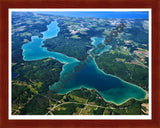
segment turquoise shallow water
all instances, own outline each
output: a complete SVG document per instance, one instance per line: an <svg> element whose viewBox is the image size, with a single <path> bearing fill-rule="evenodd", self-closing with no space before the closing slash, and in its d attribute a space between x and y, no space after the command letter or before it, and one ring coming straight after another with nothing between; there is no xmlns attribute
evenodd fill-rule
<svg viewBox="0 0 160 128"><path fill-rule="evenodd" d="M50 23L52 24L47 25L48 30L44 32L42 32L43 36L43 39L47 39L57 36L57 35L60 30L60 29L57 25L59 24L55 21L53 22ZM55 26L56 26L56 27L55 28Z"/></svg>
<svg viewBox="0 0 160 128"><path fill-rule="evenodd" d="M106 74L98 68L94 60L95 59L90 59L90 60L86 67L83 69L72 78L72 80L68 81L66 85L58 92L63 94L68 92L69 91L82 87L82 86L91 89L96 89L103 97L106 101L110 101L117 104L120 104L131 98L134 98L138 100L144 99L146 95L145 91L136 85L130 84L118 78L111 75ZM43 39L36 37L37 36L32 37L32 41L22 46L23 52L23 56L25 61L29 61L41 59L51 57L60 62L64 64L63 69L60 75L60 79L64 73L69 73L74 67L78 65L79 62L80 61L72 57L69 57L61 53L55 52L50 52L44 47L42 47L43 43L44 40L48 38L55 37L59 31L59 29L57 26L57 22L55 21L48 25L48 30L44 32L42 32L44 36ZM99 43L103 42L104 38L94 37L92 37L92 44L96 47L98 43ZM111 47L112 46L106 46L106 48L98 54L100 55L104 52L108 51ZM55 87L56 83L52 85Z"/></svg>
<svg viewBox="0 0 160 128"><path fill-rule="evenodd" d="M62 63L66 63L77 62L78 60L72 57L69 57L63 54L56 52L52 52L48 51L46 47L42 47L43 43L44 40L50 38L56 37L58 32L59 32L60 29L58 28L57 23L56 21L52 22L51 23L51 24L47 26L48 30L44 32L42 32L44 36L43 35L43 39L38 37L39 36L34 36L32 37L32 41L28 43L23 45L22 48L23 52L22 55L23 53L23 58L25 61L29 61L42 59L46 58L51 57L57 60ZM51 29L54 28L53 30Z"/></svg>

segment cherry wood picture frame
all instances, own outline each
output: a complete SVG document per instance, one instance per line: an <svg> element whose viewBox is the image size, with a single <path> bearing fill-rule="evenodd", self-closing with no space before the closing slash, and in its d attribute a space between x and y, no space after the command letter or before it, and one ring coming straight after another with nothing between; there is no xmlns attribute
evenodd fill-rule
<svg viewBox="0 0 160 128"><path fill-rule="evenodd" d="M38 0L31 0L33 1L25 0L13 0L15 1L7 0L0 0L0 128L58 128L91 128L89 127L96 128L110 128L108 127L117 128L130 128L134 127L141 128L139 127L146 128L159 128L160 126L160 68L160 51L159 53L160 43L159 39L160 33L159 34L160 26L160 1L158 0L100 0ZM63 8L91 8L110 9L115 8L120 9L145 8L152 9L152 19L151 17L152 23L152 41L151 39L152 45L152 85L152 97L151 95L152 101L152 120L121 120L123 119L115 120L32 120L9 120L8 113L9 105L8 107L9 94L8 96L9 90L8 92L9 81L8 79L9 71L8 67L9 61L8 62L9 56L9 27L9 8L16 8L14 9L23 8Z"/></svg>

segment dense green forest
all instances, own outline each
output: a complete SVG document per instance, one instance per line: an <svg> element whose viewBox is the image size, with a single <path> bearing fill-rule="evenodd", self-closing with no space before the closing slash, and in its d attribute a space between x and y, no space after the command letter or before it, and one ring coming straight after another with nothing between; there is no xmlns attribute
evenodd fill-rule
<svg viewBox="0 0 160 128"><path fill-rule="evenodd" d="M27 103L33 98L38 94L47 94L49 86L53 84L55 82L59 80L59 76L62 69L62 64L58 62L51 58L47 59L44 59L36 61L25 61L22 63L18 63L14 65L12 70L18 74L18 76L12 80L12 105L13 109L17 109L22 107Z"/></svg>
<svg viewBox="0 0 160 128"><path fill-rule="evenodd" d="M49 59L44 59L36 61L25 61L22 63L18 63L15 65L14 65L12 70L19 74L14 80L15 81L22 81L27 83L42 82L42 86L43 87L39 88L40 93L41 92L45 91L44 92L48 90L49 85L51 85L55 82L59 80L59 76L62 69L62 64L58 62L51 58Z"/></svg>
<svg viewBox="0 0 160 128"><path fill-rule="evenodd" d="M82 60L84 55L85 57L87 54L88 56L87 51L93 47L91 44L91 42L92 42L90 38L94 36L101 36L103 31L106 26L104 25L102 30L96 30L96 27L91 28L91 29L86 31L87 34L85 34L77 33L78 38L72 38L71 39L72 35L67 28L67 27L69 20L66 21L65 19L62 20L58 20L58 26L60 27L60 31L57 36L57 37L45 40L44 43L43 47L48 47L46 48L50 51L54 51L62 53L66 55L74 57L80 60ZM76 23L78 23L77 21Z"/></svg>
<svg viewBox="0 0 160 128"><path fill-rule="evenodd" d="M144 67L138 65L126 63L122 61L116 61L116 59L117 57L122 59L126 59L126 61L130 61L129 57L123 54L119 54L117 53L113 54L109 52L105 53L100 56L96 57L96 62L100 69L102 69L105 73L114 75L121 78L122 79L126 81L137 85L148 91L148 69Z"/></svg>

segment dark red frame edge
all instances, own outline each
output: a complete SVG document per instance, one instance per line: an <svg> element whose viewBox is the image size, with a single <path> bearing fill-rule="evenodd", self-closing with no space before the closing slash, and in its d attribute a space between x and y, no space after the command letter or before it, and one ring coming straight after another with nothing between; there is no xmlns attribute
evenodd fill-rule
<svg viewBox="0 0 160 128"><path fill-rule="evenodd" d="M0 128L24 128L28 127L33 128L39 127L38 128L46 127L44 128L59 127L63 128L70 127L68 128L77 127L81 128L88 127L98 127L96 128L102 127L106 128L107 127L116 127L120 128L129 127L137 127L148 128L146 127L155 128L160 128L160 110L159 112L160 104L160 86L160 70L159 66L160 62L160 57L157 55L160 55L159 50L160 47L158 38L160 35L158 30L160 30L160 19L159 10L160 0L136 0L132 1L128 0L107 0L109 1L101 0L74 0L76 1L68 0L58 0L60 1L52 0L53 1L45 0L40 1L36 0L29 1L25 0L16 0L12 1L8 0L0 0L0 87ZM151 8L152 10L152 120L9 120L8 117L8 60L8 9L10 8Z"/></svg>

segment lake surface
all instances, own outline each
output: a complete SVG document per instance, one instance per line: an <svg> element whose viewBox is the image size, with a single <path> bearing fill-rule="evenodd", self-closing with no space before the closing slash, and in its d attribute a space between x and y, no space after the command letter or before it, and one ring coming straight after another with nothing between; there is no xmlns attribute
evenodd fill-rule
<svg viewBox="0 0 160 128"><path fill-rule="evenodd" d="M78 73L72 79L72 80L67 82L67 83L58 93L64 94L75 89L77 89L81 87L85 87L91 89L96 89L103 97L106 101L108 101L112 102L116 104L120 104L131 98L134 98L138 100L144 99L146 95L146 92L141 88L135 85L126 82L118 78L111 75L106 74L98 68L96 64L94 59L91 59L85 68ZM36 36L32 36L32 41L22 46L23 52L23 56L25 61L29 61L42 59L46 58L51 57L60 62L64 64L62 72L60 74L60 78L62 78L62 74L70 72L75 66L77 66L80 61L75 58L71 57L69 57L61 53L55 52L49 52L46 47L42 47L44 39L55 37L59 31L59 29L56 21L54 21L49 25L47 26L48 30L44 32L42 32L44 36L43 39ZM92 44L96 46L99 43L103 42L104 38L94 37L91 38ZM99 55L107 51L112 47L110 46L106 46L105 50L101 51L101 53L99 53ZM56 83L52 85L55 87ZM50 29L53 28L55 29Z"/></svg>
<svg viewBox="0 0 160 128"><path fill-rule="evenodd" d="M51 22L51 24L47 25L48 30L44 32L42 32L43 36L43 39L48 39L54 37L56 37L58 33L60 30L60 29L57 25L59 24L55 21L56 22ZM55 28L55 26L56 26L56 27Z"/></svg>
<svg viewBox="0 0 160 128"><path fill-rule="evenodd" d="M34 36L32 37L32 41L28 43L23 45L22 48L23 52L22 55L23 53L23 58L25 61L29 61L42 59L46 58L51 57L59 61L60 62L65 64L66 63L77 62L78 60L72 57L69 57L63 54L56 52L52 52L48 51L46 47L42 47L43 43L43 41L47 38L51 38L57 36L58 31L59 33L59 27L58 29L57 23L56 21L52 21L54 22L50 22L52 23L46 27L50 28L47 30L48 31L42 32L45 36L44 35L43 39L38 37L39 36ZM52 29L51 28L57 28L52 30L54 31L49 31ZM47 35L46 33L48 33L48 37ZM50 34L52 33L53 35Z"/></svg>

